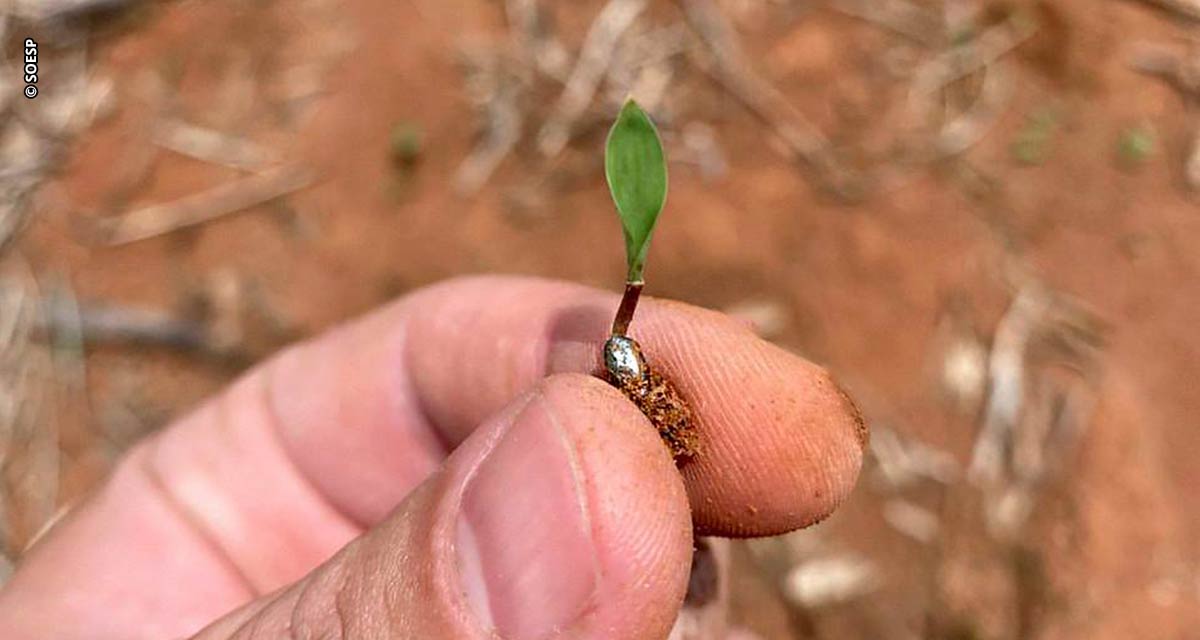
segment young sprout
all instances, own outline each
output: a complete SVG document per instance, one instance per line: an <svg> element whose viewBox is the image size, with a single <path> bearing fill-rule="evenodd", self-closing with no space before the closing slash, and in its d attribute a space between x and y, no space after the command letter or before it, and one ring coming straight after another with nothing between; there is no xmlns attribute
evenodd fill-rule
<svg viewBox="0 0 1200 640"><path fill-rule="evenodd" d="M1118 162L1123 169L1130 170L1140 167L1155 151L1156 143L1155 132L1147 123L1125 129L1118 140L1117 155Z"/></svg>
<svg viewBox="0 0 1200 640"><path fill-rule="evenodd" d="M649 245L657 219L665 203L667 188L667 171L663 148L655 127L645 112L631 99L624 104L607 139L605 155L606 178L623 228L627 261L625 292L614 319L610 336L604 345L603 360L608 379L647 416L676 460L681 463L697 454L697 434L691 409L671 383L648 364L637 341L626 335L644 284L644 268Z"/></svg>
<svg viewBox="0 0 1200 640"><path fill-rule="evenodd" d="M656 221L665 204L667 189L667 171L664 151L656 129L648 116L633 99L628 99L622 108L608 136L605 155L606 178L623 227L627 260L626 289L612 327L612 335L625 335L633 316L644 281L643 273L646 257Z"/></svg>

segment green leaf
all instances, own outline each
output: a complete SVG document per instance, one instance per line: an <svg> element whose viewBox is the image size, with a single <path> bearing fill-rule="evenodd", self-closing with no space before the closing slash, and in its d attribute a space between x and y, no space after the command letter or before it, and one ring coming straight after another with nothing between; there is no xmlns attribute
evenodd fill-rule
<svg viewBox="0 0 1200 640"><path fill-rule="evenodd" d="M605 162L606 177L623 226L626 247L628 268L627 281L641 282L648 247L657 219L665 203L667 188L667 170L663 148L657 132L649 116L630 98L622 108L609 134L606 145Z"/></svg>

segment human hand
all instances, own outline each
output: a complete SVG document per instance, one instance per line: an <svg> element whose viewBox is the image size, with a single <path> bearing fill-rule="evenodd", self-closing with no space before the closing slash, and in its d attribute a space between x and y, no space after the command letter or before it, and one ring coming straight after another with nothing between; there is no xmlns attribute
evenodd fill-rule
<svg viewBox="0 0 1200 640"><path fill-rule="evenodd" d="M236 382L228 391L131 450L108 483L36 544L0 595L0 638L119 639L180 637L199 632L199 638L572 638L664 638L678 612L687 582L694 535L765 536L803 527L823 518L849 493L859 469L865 432L852 406L821 369L759 339L722 315L660 300L645 300L632 331L652 361L693 405L701 432L702 454L678 471L651 424L617 390L585 373L599 370L598 356L617 297L575 285L532 279L484 277L450 281L414 293L364 319L287 350Z"/></svg>

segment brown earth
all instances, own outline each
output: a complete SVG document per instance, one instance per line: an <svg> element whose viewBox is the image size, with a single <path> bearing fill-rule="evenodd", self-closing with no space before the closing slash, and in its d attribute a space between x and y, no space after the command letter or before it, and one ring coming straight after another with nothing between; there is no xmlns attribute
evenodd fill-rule
<svg viewBox="0 0 1200 640"><path fill-rule="evenodd" d="M699 96L672 126L694 120L712 124L730 167L724 177L706 179L692 166L673 164L671 195L653 247L647 293L717 308L767 300L784 311L773 339L832 369L861 404L869 423L886 425L968 459L976 422L944 402L933 374L940 321L954 302L979 331L990 333L1012 295L1004 277L1015 263L1084 302L1111 326L1097 409L1079 447L1064 460L1054 488L1042 497L1029 536L1014 547L985 544L977 527L949 527L943 545L923 546L887 528L879 513L880 499L865 482L821 531L840 547L883 559L883 587L873 596L796 619L743 556L735 580L734 617L768 638L787 638L798 628L820 637L1198 638L1200 623L1200 254L1200 209L1184 185L1181 167L1197 118L1173 88L1129 70L1128 55L1138 41L1180 42L1184 29L1144 4L1114 0L1066 0L1038 5L1048 27L1013 55L1017 90L999 123L960 160L899 171L899 179L854 205L838 203L814 187L806 171L781 157L761 123L702 75L684 80ZM498 271L545 275L616 289L623 271L620 237L600 170L599 136L587 134L550 170L525 142L477 195L456 195L449 178L475 141L473 119L456 59L460 45L498 40L505 24L501 3L478 0L348 0L340 4L220 1L149 5L101 40L96 64L117 79L117 112L79 139L58 179L43 189L21 247L39 271L64 273L81 299L186 311L221 279L235 279L253 302L242 335L253 357L360 313L402 292L455 274ZM726 2L757 68L839 145L865 166L882 165L898 132L888 107L904 99L904 87L881 70L897 36L827 8L747 1ZM148 124L163 112L253 139L316 171L320 183L292 197L183 232L118 247L92 246L81 231L98 218L139 205L176 198L232 178L238 173L151 148ZM120 406L139 416L138 429L154 428L221 387L238 367L181 354L102 347L88 356L90 413L65 432L67 498L92 487L125 442L106 443L103 423ZM1052 107L1061 119L1045 162L1029 166L1014 161L1011 146L1032 113ZM1115 150L1122 131L1144 122L1156 131L1157 149L1135 171L1119 167ZM400 122L418 125L424 137L418 164L402 173L389 158L389 133ZM576 42L601 4L593 1L554 6L559 28ZM950 523L979 506L965 485L932 497ZM325 92L305 100L287 95L289 73L315 73ZM968 167L987 177L984 190L965 177Z"/></svg>

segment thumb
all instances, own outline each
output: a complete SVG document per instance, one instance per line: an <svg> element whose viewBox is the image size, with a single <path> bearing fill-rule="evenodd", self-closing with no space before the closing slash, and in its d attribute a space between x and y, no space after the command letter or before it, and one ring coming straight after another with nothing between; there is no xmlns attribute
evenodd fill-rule
<svg viewBox="0 0 1200 640"><path fill-rule="evenodd" d="M230 614L199 634L200 638L285 637L479 639L535 640L563 634L573 638L665 638L682 601L689 571L692 536L686 493L670 456L647 420L616 391L597 379L579 375L553 376L482 424L431 477L409 495L387 519L298 582Z"/></svg>

